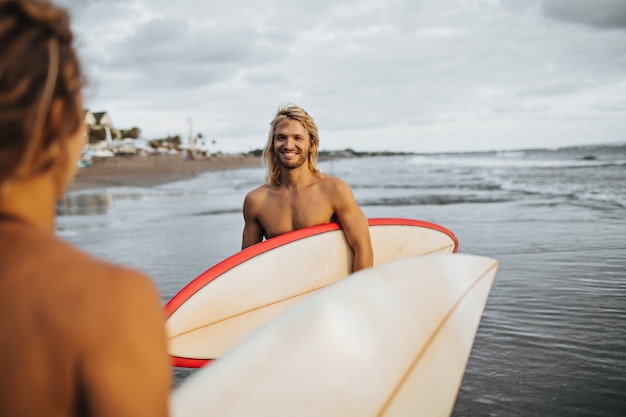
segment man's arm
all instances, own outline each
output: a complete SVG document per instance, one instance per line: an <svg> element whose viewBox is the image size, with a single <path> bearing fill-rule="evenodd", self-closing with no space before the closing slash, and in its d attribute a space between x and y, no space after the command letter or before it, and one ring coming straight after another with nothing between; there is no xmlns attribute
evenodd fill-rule
<svg viewBox="0 0 626 417"><path fill-rule="evenodd" d="M356 202L350 188L344 181L334 178L333 190L332 201L335 213L342 226L347 240L353 251L353 272L373 266L373 252L371 244L368 221L361 209Z"/></svg>
<svg viewBox="0 0 626 417"><path fill-rule="evenodd" d="M245 197L243 207L244 226L242 240L242 250L246 248L262 241L264 235L264 231L258 220L256 215L255 200L253 192L251 192Z"/></svg>

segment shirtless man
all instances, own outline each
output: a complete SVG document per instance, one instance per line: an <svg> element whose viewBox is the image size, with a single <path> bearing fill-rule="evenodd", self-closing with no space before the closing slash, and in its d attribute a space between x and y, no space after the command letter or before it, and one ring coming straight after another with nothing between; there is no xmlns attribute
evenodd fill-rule
<svg viewBox="0 0 626 417"><path fill-rule="evenodd" d="M85 143L81 90L82 80L66 13L44 0L0 0L0 383L0 416L112 416L155 417L168 415L169 397L172 384L170 362L167 354L161 298L151 280L138 272L95 259L55 237L55 204L65 191L74 174Z"/></svg>
<svg viewBox="0 0 626 417"><path fill-rule="evenodd" d="M373 265L373 256L367 220L354 198L350 187L342 180L322 173L316 168L319 140L317 128L312 118L300 107L294 105L282 106L271 124L268 140L263 153L264 162L267 167L266 184L255 189L246 195L243 206L243 213L245 222L242 241L242 249L264 240L291 231L311 226L328 223L336 219L340 222L348 242L353 251L353 272Z"/></svg>

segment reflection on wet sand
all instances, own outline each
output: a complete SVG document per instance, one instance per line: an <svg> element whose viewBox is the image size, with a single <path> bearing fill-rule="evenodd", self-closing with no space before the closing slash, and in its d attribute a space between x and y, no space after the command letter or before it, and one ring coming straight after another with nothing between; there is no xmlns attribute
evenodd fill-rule
<svg viewBox="0 0 626 417"><path fill-rule="evenodd" d="M106 214L118 203L125 201L139 201L147 198L170 197L181 197L187 195L206 195L208 190L171 190L159 188L116 187L98 190L72 192L66 193L60 200L57 205L57 215L85 215Z"/></svg>
<svg viewBox="0 0 626 417"><path fill-rule="evenodd" d="M57 215L83 215L106 214L112 202L112 197L110 193L106 192L98 192L96 193L69 193L63 196L63 198L57 203Z"/></svg>

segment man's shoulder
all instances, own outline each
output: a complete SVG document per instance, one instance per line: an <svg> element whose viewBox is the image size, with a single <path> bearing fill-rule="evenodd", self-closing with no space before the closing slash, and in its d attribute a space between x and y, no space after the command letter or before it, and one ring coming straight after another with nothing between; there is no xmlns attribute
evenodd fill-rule
<svg viewBox="0 0 626 417"><path fill-rule="evenodd" d="M268 195L270 191L270 186L264 184L248 192L244 198L243 207L244 216L256 216L262 211L266 201L268 200Z"/></svg>
<svg viewBox="0 0 626 417"><path fill-rule="evenodd" d="M247 193L245 199L246 202L250 202L261 201L265 199L276 187L268 184L263 184L252 190Z"/></svg>
<svg viewBox="0 0 626 417"><path fill-rule="evenodd" d="M345 181L340 178L324 174L320 182L321 186L326 190L332 192L343 192L351 190L349 186Z"/></svg>
<svg viewBox="0 0 626 417"><path fill-rule="evenodd" d="M328 174L322 173L322 177L321 177L323 182L334 183L332 184L339 183L345 183L345 181L338 177L333 176Z"/></svg>

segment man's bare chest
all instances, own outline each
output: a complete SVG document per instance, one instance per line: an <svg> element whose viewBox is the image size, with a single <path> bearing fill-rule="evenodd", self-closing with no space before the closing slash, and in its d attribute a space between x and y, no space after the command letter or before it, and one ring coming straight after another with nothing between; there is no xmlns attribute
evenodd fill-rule
<svg viewBox="0 0 626 417"><path fill-rule="evenodd" d="M328 223L332 218L334 211L331 203L321 195L316 195L310 194L291 195L286 197L282 196L270 200L261 214L259 218L262 226L266 233L266 237L271 237L288 232L320 224Z"/></svg>

